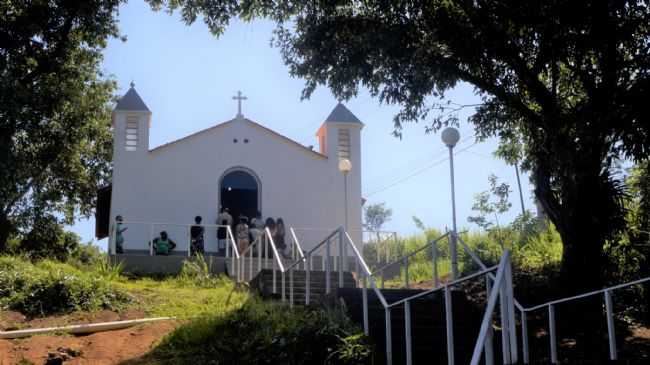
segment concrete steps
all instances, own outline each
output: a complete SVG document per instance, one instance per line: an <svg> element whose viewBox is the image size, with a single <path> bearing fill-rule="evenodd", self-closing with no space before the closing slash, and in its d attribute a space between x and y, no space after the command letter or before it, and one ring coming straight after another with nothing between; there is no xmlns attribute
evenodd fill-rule
<svg viewBox="0 0 650 365"><path fill-rule="evenodd" d="M265 298L280 299L282 296L282 273L276 269L276 289L274 293L273 288L273 270L269 269L262 269L250 282L250 286L259 292ZM310 303L316 303L326 294L326 273L323 271L312 271L310 274ZM294 305L305 305L306 283L306 272L303 270L293 270L293 279ZM350 272L344 272L343 286L346 288L356 288L356 283L354 278ZM338 272L330 272L331 290L338 288L339 276ZM285 275L285 296L289 301L290 291L290 279L288 271Z"/></svg>

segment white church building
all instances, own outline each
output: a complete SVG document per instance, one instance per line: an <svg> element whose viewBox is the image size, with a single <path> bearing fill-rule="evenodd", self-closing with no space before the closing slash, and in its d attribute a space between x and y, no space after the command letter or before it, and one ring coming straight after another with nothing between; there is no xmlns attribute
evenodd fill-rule
<svg viewBox="0 0 650 365"><path fill-rule="evenodd" d="M322 238L338 227L345 226L345 189L347 185L348 231L355 242L361 242L361 131L364 124L339 102L317 131L318 145L316 149L303 145L244 116L241 111L241 94L236 98L240 109L235 118L151 149L149 145L149 132L156 124L151 112L136 91L133 85L118 102L112 113L114 143L112 184L99 192L97 212L97 237L107 236L118 215L122 216L127 229L123 234L124 255L149 255L149 242L163 230L178 244L175 255L187 255L189 243L189 225L194 224L194 216L201 216L205 225L215 224L220 207L228 207L235 221L240 214L252 218L259 210L264 220L268 217L284 219L288 237L292 226L305 250L319 243ZM216 230L207 226L205 236L206 255L217 252ZM353 167L346 178L339 168L340 159L348 159ZM116 253L112 238L109 244L110 253Z"/></svg>

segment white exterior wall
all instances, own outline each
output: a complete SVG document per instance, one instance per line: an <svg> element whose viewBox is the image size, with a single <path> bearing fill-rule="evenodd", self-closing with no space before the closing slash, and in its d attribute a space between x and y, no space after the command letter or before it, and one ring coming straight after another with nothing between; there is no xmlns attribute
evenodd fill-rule
<svg viewBox="0 0 650 365"><path fill-rule="evenodd" d="M111 209L111 224L117 214L123 216L128 229L124 234L124 250L148 250L147 242L151 239L151 227L127 222L151 222L181 224L192 224L196 215L203 216L203 224L214 224L218 213L220 198L220 182L225 172L239 166L251 171L257 176L261 195L260 208L263 217L283 218L286 226L297 228L298 237L305 250L313 247L327 234L344 223L343 175L338 171L338 158L336 154L336 138L328 138L329 158L309 151L249 121L239 118L150 151L142 145L148 139L148 128L142 128L142 124L148 125L149 113L138 113L142 118L140 144L137 151L125 151L123 143L125 112L115 112L115 141L113 183ZM349 229L355 242L361 243L360 127L349 127L351 132L353 169L349 177ZM178 250L187 250L187 228L157 225L154 229L154 237L164 229L179 245ZM206 230L206 251L216 251L215 230ZM287 228L286 244L291 242L290 232ZM335 133L336 123L329 127Z"/></svg>

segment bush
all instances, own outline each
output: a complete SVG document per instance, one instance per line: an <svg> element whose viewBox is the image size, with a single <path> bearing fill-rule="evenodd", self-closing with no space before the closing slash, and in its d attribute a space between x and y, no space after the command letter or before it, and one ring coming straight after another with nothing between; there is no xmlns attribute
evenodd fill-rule
<svg viewBox="0 0 650 365"><path fill-rule="evenodd" d="M54 216L47 215L36 219L31 230L24 235L18 238L19 240L17 247L18 252L25 254L34 259L48 258L63 261L67 260L80 245L80 237L73 232L65 231L63 227Z"/></svg>
<svg viewBox="0 0 650 365"><path fill-rule="evenodd" d="M224 285L224 280L228 280L212 274L211 266L202 255L196 255L190 260L185 260L179 274L175 279L180 286L207 288L215 288Z"/></svg>
<svg viewBox="0 0 650 365"><path fill-rule="evenodd" d="M371 351L365 337L342 313L317 310L299 309L289 310L284 304L264 303L253 298L240 309L226 316L214 316L196 319L182 326L167 336L151 355L157 363L178 364L191 362L197 364L209 363L214 364L365 364L370 362Z"/></svg>
<svg viewBox="0 0 650 365"><path fill-rule="evenodd" d="M130 297L125 293L112 287L108 282L107 278L94 272L83 272L68 264L45 260L33 264L25 259L14 257L0 257L0 307L19 311L24 314L31 316L66 313L78 310L118 309L130 302Z"/></svg>
<svg viewBox="0 0 650 365"><path fill-rule="evenodd" d="M497 265L505 247L511 250L513 263L517 269L532 270L559 264L562 254L562 245L560 236L553 226L540 228L539 223L531 219L519 219L511 226L489 232L472 232L460 234L461 239L481 260L487 266ZM422 233L401 239L396 243L392 243L390 250L395 254L391 256L391 262L420 248L442 235L438 230L428 229ZM428 248L409 258L409 282L432 281L432 250ZM438 269L439 278L443 278L451 269L449 239L445 238L437 241ZM463 246L459 240L458 253L458 262L460 273L471 273L481 270L479 266L465 250ZM373 270L385 263L376 261L376 256L377 243L371 243L364 247L364 256ZM404 281L404 268L402 264L400 278L393 278L389 280L388 286L401 286ZM384 250L384 246L379 249Z"/></svg>

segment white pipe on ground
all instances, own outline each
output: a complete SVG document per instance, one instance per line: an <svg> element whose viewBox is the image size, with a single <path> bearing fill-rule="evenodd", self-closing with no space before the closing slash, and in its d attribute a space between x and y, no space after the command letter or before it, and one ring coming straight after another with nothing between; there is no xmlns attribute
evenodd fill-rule
<svg viewBox="0 0 650 365"><path fill-rule="evenodd" d="M27 337L35 335L44 334L54 332L64 332L72 334L83 334L122 329L141 324L157 321L168 320L173 320L177 318L173 317L157 317L155 318L151 318L131 320L96 323L44 328L9 331L0 331L0 339L10 339Z"/></svg>

